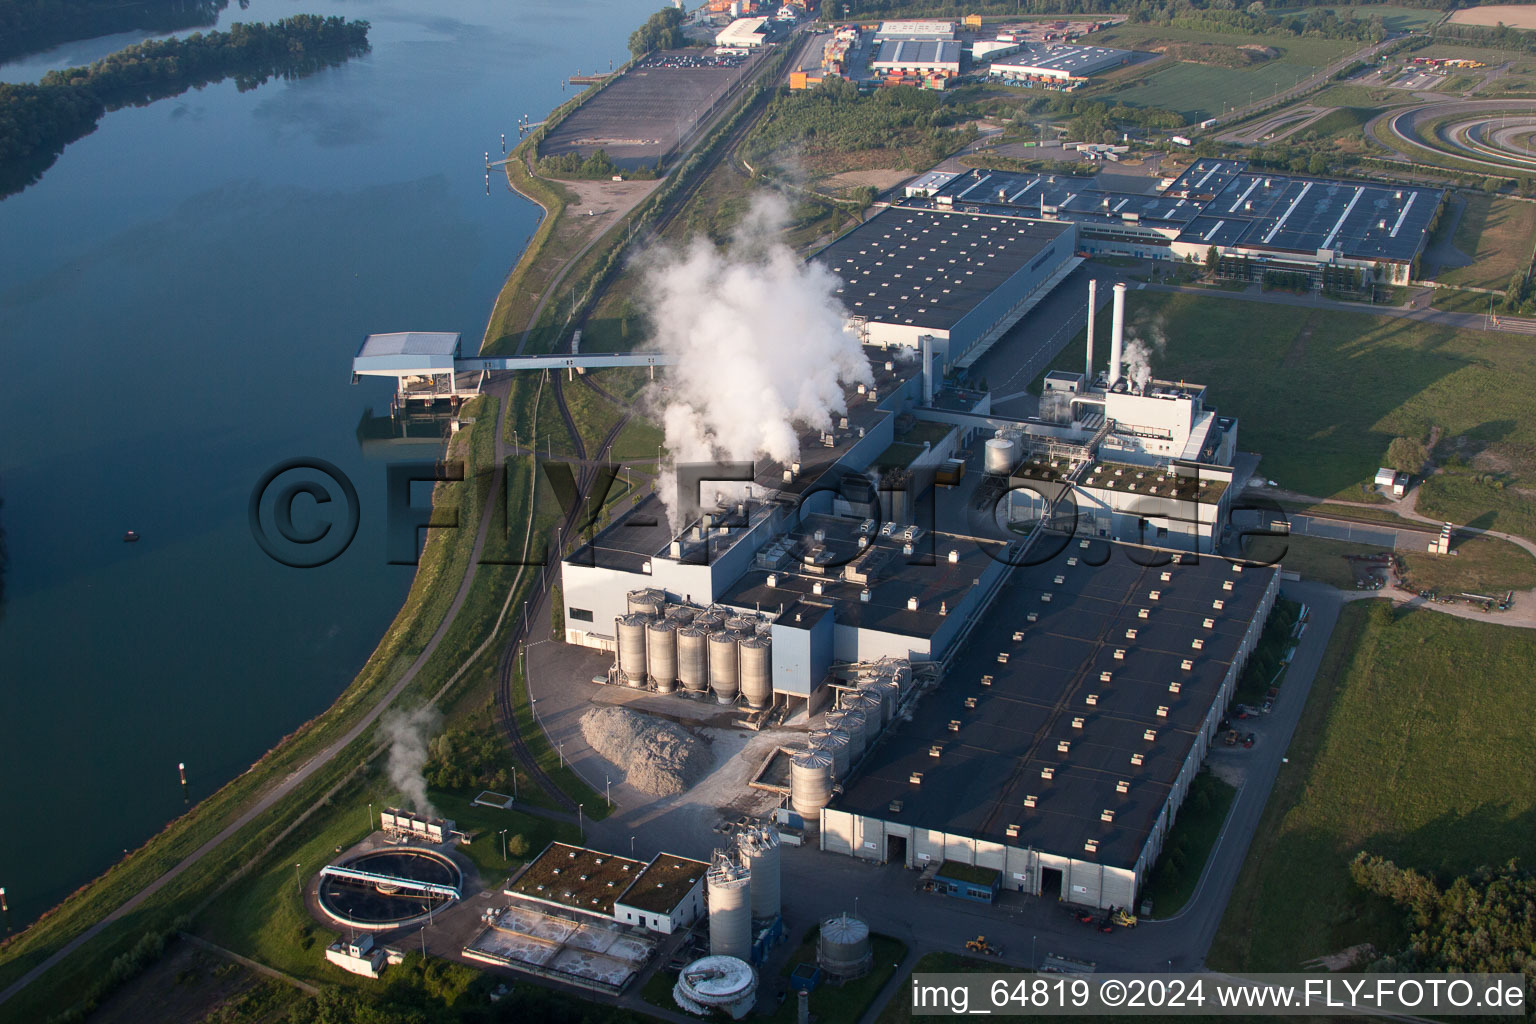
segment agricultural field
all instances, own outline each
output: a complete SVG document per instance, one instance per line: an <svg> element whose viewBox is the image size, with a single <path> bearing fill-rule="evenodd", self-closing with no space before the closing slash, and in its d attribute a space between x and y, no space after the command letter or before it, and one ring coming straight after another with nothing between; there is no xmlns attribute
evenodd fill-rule
<svg viewBox="0 0 1536 1024"><path fill-rule="evenodd" d="M1394 436L1427 437L1433 424L1442 431L1437 457L1458 453L1472 474L1497 474L1498 487L1472 478L1456 494L1456 522L1526 533L1511 510L1521 486L1536 485L1536 393L1523 383L1536 374L1536 352L1524 337L1496 332L1465 331L1400 319L1334 311L1266 308L1241 300L1149 291L1131 291L1127 304L1130 334L1158 342L1151 364L1156 375L1208 383L1212 405L1240 419L1240 447L1263 454L1261 472L1292 491L1357 500ZM1081 341L1066 346L1057 368L1075 367L1081 359ZM1439 517L1438 506L1425 507L1421 496L1420 512Z"/></svg>
<svg viewBox="0 0 1536 1024"><path fill-rule="evenodd" d="M1516 857L1527 863L1536 853L1536 777L1527 768L1536 754L1536 735L1525 727L1536 692L1536 633L1464 620L1424 610L1394 613L1386 602L1364 601L1345 605L1288 753L1207 961L1217 970L1279 971L1300 969L1301 962L1368 942L1385 952L1398 949L1405 939L1403 914L1379 898L1362 895L1349 878L1349 861L1361 849L1443 878Z"/></svg>
<svg viewBox="0 0 1536 1024"><path fill-rule="evenodd" d="M1450 269L1436 275L1438 283L1468 287L1504 289L1513 274L1524 271L1531 259L1536 239L1536 203L1505 197L1495 197L1482 194L1465 194L1463 198L1464 206L1451 241L1453 246L1473 262L1467 266Z"/></svg>
<svg viewBox="0 0 1536 1024"><path fill-rule="evenodd" d="M1316 69L1309 67L1274 61L1243 70L1186 62L1166 64L1137 83L1117 89L1112 95L1115 100L1129 105L1173 109L1193 122L1220 115L1234 105L1242 105L1291 87Z"/></svg>
<svg viewBox="0 0 1536 1024"><path fill-rule="evenodd" d="M1319 37L1298 37L1282 34L1263 36L1202 32L1180 28L1141 24L1135 25L1126 24L1094 34L1094 45L1109 46L1146 52L1162 52L1162 48L1170 46L1177 48L1181 44L1233 49L1245 46L1265 47L1278 51L1278 55L1273 62L1314 69L1323 67L1362 45L1353 41L1324 39Z"/></svg>

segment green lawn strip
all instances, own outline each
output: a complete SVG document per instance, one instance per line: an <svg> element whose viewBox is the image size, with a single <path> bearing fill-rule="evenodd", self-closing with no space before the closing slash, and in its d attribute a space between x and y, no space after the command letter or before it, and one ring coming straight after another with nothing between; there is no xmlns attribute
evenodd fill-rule
<svg viewBox="0 0 1536 1024"><path fill-rule="evenodd" d="M1387 550L1383 546L1330 540L1294 534L1284 539L1286 550L1281 563L1284 570L1296 573L1304 579L1312 580L1345 590L1354 590L1356 575L1348 560L1352 556L1377 556Z"/></svg>
<svg viewBox="0 0 1536 1024"><path fill-rule="evenodd" d="M810 993L809 1008L813 1019L828 1022L858 1022L876 996L889 980L907 953L907 946L896 938L872 933L871 938L873 964L870 974L841 984L824 980ZM820 931L817 926L812 928L803 942L790 956L780 974L787 981L797 964L816 962L816 942ZM797 1000L792 993L767 1020L780 1024L788 1024L797 1018Z"/></svg>
<svg viewBox="0 0 1536 1024"><path fill-rule="evenodd" d="M896 996L889 1001L877 1019L875 1024L907 1024L914 1019L910 997L912 976L916 974L932 974L967 973L990 974L999 972L1000 968L995 960L983 959L945 952L929 952L916 961L913 971L898 989ZM1024 974L1014 968L1007 968L1007 973Z"/></svg>
<svg viewBox="0 0 1536 1024"><path fill-rule="evenodd" d="M1482 292L1469 291L1447 287L1435 288L1431 302L1434 308L1450 312L1458 312L1488 315L1496 315L1500 297ZM1446 275L1436 275L1441 278Z"/></svg>
<svg viewBox="0 0 1536 1024"><path fill-rule="evenodd" d="M1433 527L1404 518L1386 508L1374 508L1330 502L1310 503L1281 499L1277 502L1288 512L1382 523L1433 532ZM1360 500L1358 490L1349 500Z"/></svg>
<svg viewBox="0 0 1536 1024"><path fill-rule="evenodd" d="M1499 597L1507 590L1525 590L1536 586L1536 560L1525 550L1501 538L1461 535L1453 538L1452 554L1448 556L1419 551L1401 553L1409 587L1416 590L1428 589L1449 594L1467 592Z"/></svg>
<svg viewBox="0 0 1536 1024"><path fill-rule="evenodd" d="M1443 468L1424 481L1420 486L1417 508L1418 513L1440 520L1513 534L1536 540L1536 504L1508 484L1520 482L1505 475L1484 474L1461 468ZM1507 429L1511 421L1502 420L1490 425L1497 429Z"/></svg>
<svg viewBox="0 0 1536 1024"><path fill-rule="evenodd" d="M1253 843L1207 962L1219 970L1296 970L1303 961L1368 941L1383 950L1397 949L1404 938L1402 913L1357 891L1348 875L1349 860L1361 849L1443 877L1536 853L1536 778L1527 768L1536 756L1536 737L1527 726L1529 709L1536 698L1536 638L1530 632L1468 621L1424 610L1393 613L1385 602L1371 601L1345 605Z"/></svg>
<svg viewBox="0 0 1536 1024"><path fill-rule="evenodd" d="M1195 777L1149 879L1143 898L1152 900L1154 914L1160 918L1172 916L1183 908L1193 894L1237 792L1236 788L1206 771Z"/></svg>

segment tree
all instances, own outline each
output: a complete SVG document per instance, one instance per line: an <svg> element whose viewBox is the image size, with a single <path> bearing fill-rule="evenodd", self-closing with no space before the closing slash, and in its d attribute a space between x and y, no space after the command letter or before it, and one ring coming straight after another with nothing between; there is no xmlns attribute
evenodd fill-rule
<svg viewBox="0 0 1536 1024"><path fill-rule="evenodd" d="M632 34L629 40L629 48L634 58L639 58L655 50L679 48L685 44L681 27L685 12L680 8L666 7L651 15L643 25Z"/></svg>
<svg viewBox="0 0 1536 1024"><path fill-rule="evenodd" d="M1205 269L1208 276L1214 279L1219 268L1220 255L1217 245L1211 245L1208 249L1205 259Z"/></svg>
<svg viewBox="0 0 1536 1024"><path fill-rule="evenodd" d="M1418 440L1406 437L1397 437L1390 443L1386 458L1386 466L1398 472L1413 474L1420 472L1428 458L1428 454L1424 444Z"/></svg>

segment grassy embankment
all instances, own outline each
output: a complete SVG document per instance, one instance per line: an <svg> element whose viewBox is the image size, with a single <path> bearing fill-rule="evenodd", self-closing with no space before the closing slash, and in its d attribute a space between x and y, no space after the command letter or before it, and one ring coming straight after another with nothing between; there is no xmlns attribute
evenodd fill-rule
<svg viewBox="0 0 1536 1024"><path fill-rule="evenodd" d="M1417 511L1437 518L1536 537L1536 512L1519 490L1536 484L1536 396L1524 383L1536 375L1536 353L1522 336L1469 330L1333 310L1291 310L1272 316L1247 301L1146 291L1129 295L1130 334L1166 338L1166 347L1152 358L1157 376L1208 383L1212 405L1240 419L1240 446L1263 453L1262 473L1292 491L1359 500L1395 436L1426 438L1434 425L1443 434L1436 453L1462 452L1469 468L1446 467L1424 485ZM1066 347L1051 368L1071 368L1080 363L1081 336Z"/></svg>
<svg viewBox="0 0 1536 1024"><path fill-rule="evenodd" d="M1345 605L1244 866L1208 961L1219 970L1294 970L1304 961L1367 941L1388 952L1403 941L1402 913L1358 891L1348 877L1348 862L1361 849L1443 876L1536 853L1536 778L1527 768L1536 756L1536 736L1525 726L1536 691L1536 635L1417 610L1392 616L1385 603L1372 601Z"/></svg>
<svg viewBox="0 0 1536 1024"><path fill-rule="evenodd" d="M1451 240L1456 249L1474 262L1469 265L1436 273L1436 279L1440 284L1500 290L1505 289L1514 274L1524 272L1530 264L1536 237L1536 203L1508 197L1496 197L1483 194L1466 194L1463 199L1465 205ZM1472 312L1488 312L1487 296L1478 296L1479 301L1468 309Z"/></svg>

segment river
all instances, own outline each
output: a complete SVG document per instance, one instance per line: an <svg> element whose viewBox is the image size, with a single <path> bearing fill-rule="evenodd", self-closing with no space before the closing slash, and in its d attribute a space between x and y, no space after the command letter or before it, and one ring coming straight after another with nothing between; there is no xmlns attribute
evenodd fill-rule
<svg viewBox="0 0 1536 1024"><path fill-rule="evenodd" d="M538 212L495 175L487 197L482 159L526 112L535 121L565 98L561 78L625 60L627 35L658 4L653 0L441 0L412 7L385 2L259 0L225 11L218 27L305 12L368 19L372 52L333 70L240 93L232 81L105 116L95 132L70 146L39 183L0 203L0 511L10 554L0 624L0 772L7 825L0 839L0 878L19 928L185 810L176 764L186 761L192 800L206 796L331 702L362 666L403 601L413 569L386 564L383 515L385 459L432 457L434 450L362 452L357 429L367 410L388 413L389 383L350 383L350 361L364 333L400 330L459 330L473 352L501 283L537 224ZM325 458L349 476L359 490L360 530L346 553L319 569L291 569L268 560L251 537L246 508L253 486L270 466L297 456ZM132 35L90 40L0 66L0 81L23 81L142 39Z"/></svg>

